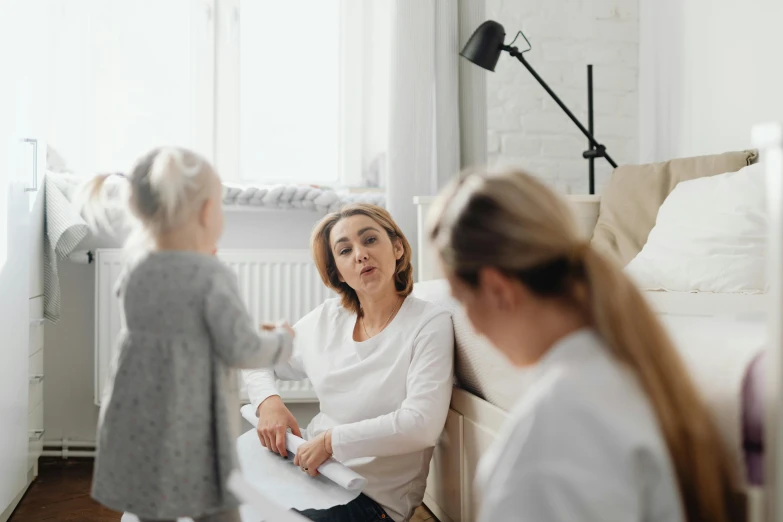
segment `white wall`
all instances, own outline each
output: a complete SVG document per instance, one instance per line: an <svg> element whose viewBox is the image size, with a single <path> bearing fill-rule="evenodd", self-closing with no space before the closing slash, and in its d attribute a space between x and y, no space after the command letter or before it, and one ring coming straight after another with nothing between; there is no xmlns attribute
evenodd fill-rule
<svg viewBox="0 0 783 522"><path fill-rule="evenodd" d="M532 50L526 54L527 60L578 118L587 127L587 64L593 64L595 124L596 137L619 164L637 161L637 87L639 30L638 23L638 0L487 0L487 18L500 22L506 29L506 43L510 42L521 28L532 43ZM494 73L488 73L488 150L490 163L522 166L564 193L588 193L588 165L581 155L587 146L586 139L522 65L504 53ZM604 160L596 160L597 190L611 170ZM525 44L521 37L514 44L521 49Z"/></svg>
<svg viewBox="0 0 783 522"><path fill-rule="evenodd" d="M780 23L783 18L783 2L778 0L641 0L641 93L642 107L640 130L643 140L642 155L644 160L660 160L672 157L708 154L751 148L750 131L753 124L772 120L783 121L783 70L780 66L780 51L783 47L783 34L780 30Z"/></svg>
<svg viewBox="0 0 783 522"><path fill-rule="evenodd" d="M46 440L58 440L64 437L74 440L94 441L98 410L93 401L94 321L94 266L63 262L59 264L62 295L62 319L55 325L47 323L45 333L45 352L44 369L46 380L44 401ZM241 248L307 249L313 224L323 215L312 211L287 211L268 211L243 213L229 212L226 217L226 231L220 245L222 249ZM316 405L292 405L291 410L301 424L306 424L318 410ZM118 245L102 241L100 246L110 247ZM95 243L85 243L86 248Z"/></svg>

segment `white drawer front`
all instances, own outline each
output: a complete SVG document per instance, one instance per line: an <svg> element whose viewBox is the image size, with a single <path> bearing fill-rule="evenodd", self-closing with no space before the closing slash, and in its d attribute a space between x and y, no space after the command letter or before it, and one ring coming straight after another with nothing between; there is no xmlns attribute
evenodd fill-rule
<svg viewBox="0 0 783 522"><path fill-rule="evenodd" d="M44 354L43 350L39 350L29 356L29 369L30 377L33 378L34 376L43 375L44 363Z"/></svg>
<svg viewBox="0 0 783 522"><path fill-rule="evenodd" d="M43 307L43 296L29 300L30 333L29 342L29 351L30 355L35 354L43 349L44 343L44 330Z"/></svg>
<svg viewBox="0 0 783 522"><path fill-rule="evenodd" d="M44 383L43 364L44 350L39 350L29 358L29 382L28 405L28 412L32 413L43 401L43 391Z"/></svg>
<svg viewBox="0 0 783 522"><path fill-rule="evenodd" d="M31 414L36 408L42 404L43 400L43 388L44 390L43 380L38 376L31 376L29 385L28 410Z"/></svg>
<svg viewBox="0 0 783 522"><path fill-rule="evenodd" d="M37 296L29 299L29 315L31 320L36 319L43 319L44 315L44 305L43 296Z"/></svg>
<svg viewBox="0 0 783 522"><path fill-rule="evenodd" d="M43 403L40 403L33 411L29 413L28 418L28 431L43 430Z"/></svg>
<svg viewBox="0 0 783 522"><path fill-rule="evenodd" d="M35 463L42 453L44 437L43 420L43 403L41 403L28 415L28 429L29 435L28 456L29 466L33 467Z"/></svg>
<svg viewBox="0 0 783 522"><path fill-rule="evenodd" d="M30 192L30 236L29 240L30 252L30 282L29 297L34 298L43 295L44 280L43 273L44 239L44 191L40 189L34 192ZM39 188L43 182L43 179L39 179Z"/></svg>

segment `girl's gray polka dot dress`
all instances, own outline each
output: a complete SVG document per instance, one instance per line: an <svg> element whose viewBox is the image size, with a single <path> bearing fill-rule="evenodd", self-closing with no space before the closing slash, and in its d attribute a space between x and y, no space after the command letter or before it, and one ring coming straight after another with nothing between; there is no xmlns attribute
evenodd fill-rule
<svg viewBox="0 0 783 522"><path fill-rule="evenodd" d="M225 489L227 477L237 466L235 442L239 434L239 401L236 368L255 368L269 366L290 356L293 340L286 331L260 332L249 316L240 296L234 273L214 257L194 252L153 252L124 271L118 286L122 326L99 416L98 446L92 492L94 498L109 508L132 513L142 518L171 519L183 516L200 517L235 508L239 502Z"/></svg>

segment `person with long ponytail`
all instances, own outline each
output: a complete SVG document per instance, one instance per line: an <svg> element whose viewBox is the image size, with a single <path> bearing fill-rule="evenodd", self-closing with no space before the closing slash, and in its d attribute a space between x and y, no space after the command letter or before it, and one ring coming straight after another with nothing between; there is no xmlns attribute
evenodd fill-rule
<svg viewBox="0 0 783 522"><path fill-rule="evenodd" d="M514 365L529 372L532 382L517 404L495 446L482 461L476 485L482 493L481 522L522 521L650 521L725 522L744 518L738 473L705 406L664 329L626 274L582 239L567 204L544 185L521 171L497 173L466 173L441 193L430 214L429 235L438 253L455 298L461 302L476 331L486 337Z"/></svg>

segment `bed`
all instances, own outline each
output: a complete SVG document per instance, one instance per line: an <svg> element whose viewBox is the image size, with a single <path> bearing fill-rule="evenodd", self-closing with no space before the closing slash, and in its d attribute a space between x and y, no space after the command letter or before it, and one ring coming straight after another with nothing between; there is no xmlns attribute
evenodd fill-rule
<svg viewBox="0 0 783 522"><path fill-rule="evenodd" d="M763 484L765 389L763 381L766 362L768 296L764 293L727 293L644 291L645 296L664 324L688 368L735 460L742 471L747 487L749 520L760 520L763 507ZM454 302L425 242L419 245L419 271L427 277L414 285L414 295L440 303L454 312L456 341L456 384L444 434L435 451L424 502L441 521L468 522L475 520L479 501L472 488L476 466L504 422L507 412L525 389L525 379L482 339L474 334L460 307ZM602 196L578 196L569 198L585 238L591 238L593 246L625 265L639 253L655 223L658 208L680 181L737 171L757 161L757 155L753 150L714 156L684 159L652 166L619 167L613 176L622 182L606 188ZM417 198L420 216L425 216L431 198ZM616 226L610 234L605 232L613 219L626 236L616 237ZM645 195L646 200L641 204L628 197L629 192Z"/></svg>

